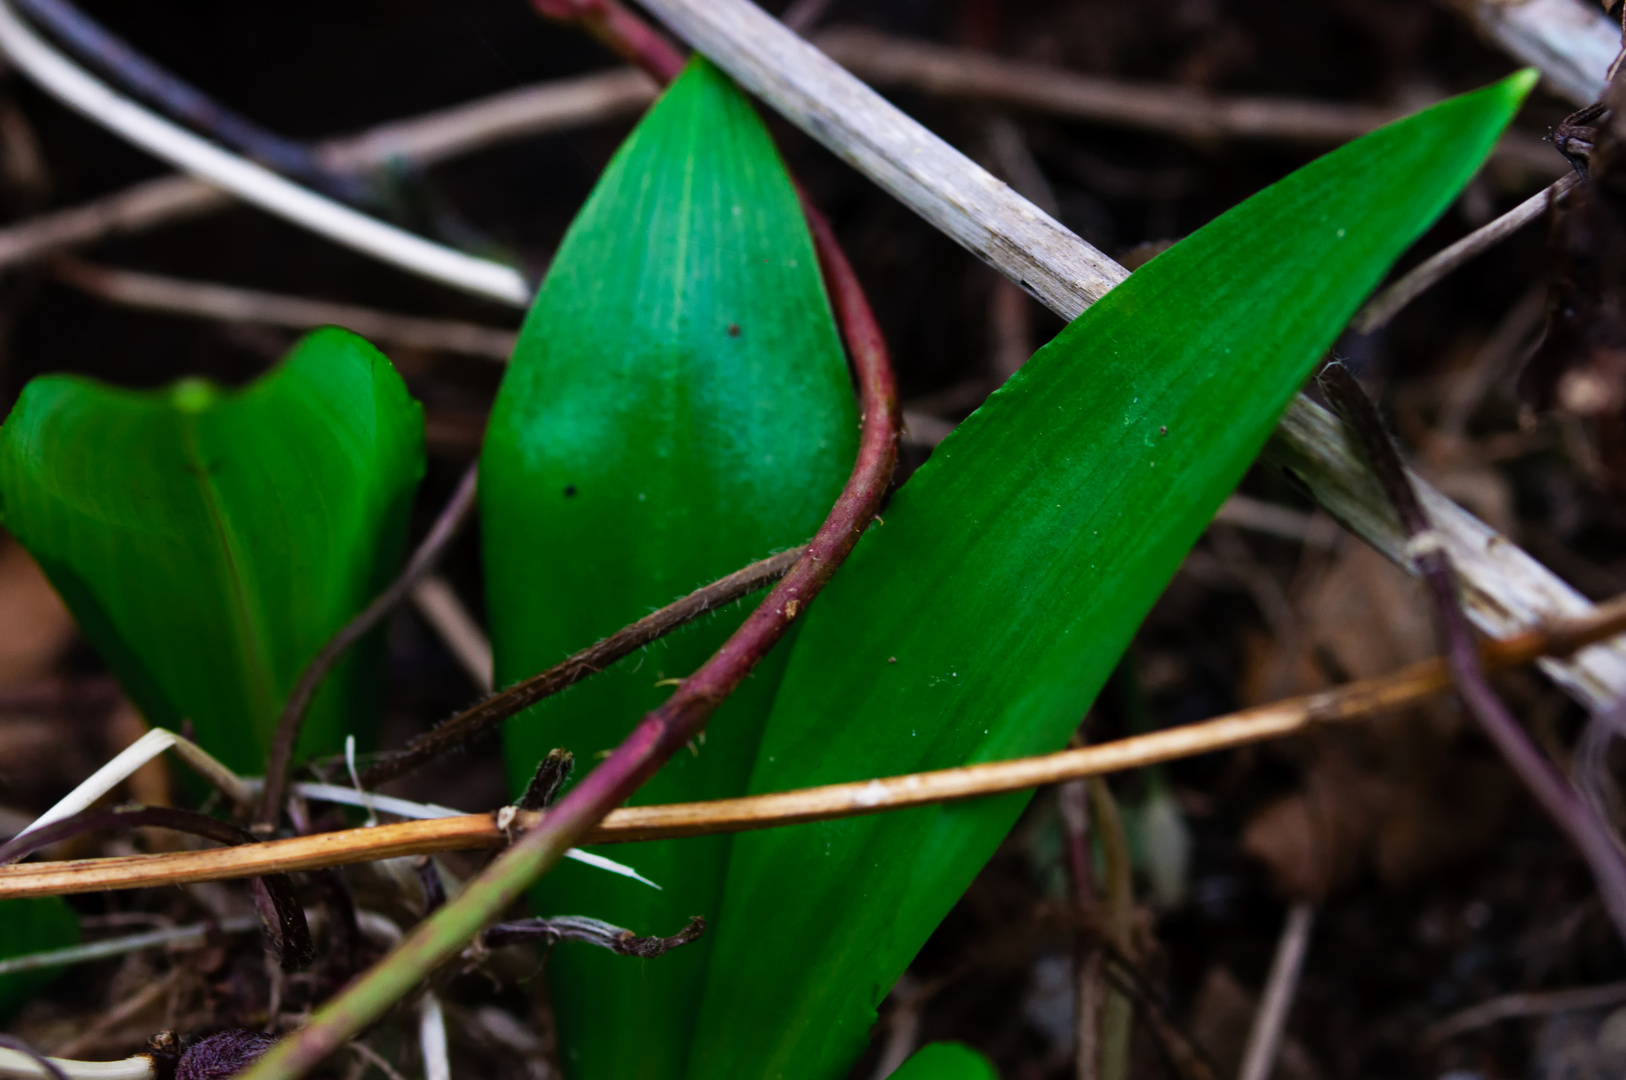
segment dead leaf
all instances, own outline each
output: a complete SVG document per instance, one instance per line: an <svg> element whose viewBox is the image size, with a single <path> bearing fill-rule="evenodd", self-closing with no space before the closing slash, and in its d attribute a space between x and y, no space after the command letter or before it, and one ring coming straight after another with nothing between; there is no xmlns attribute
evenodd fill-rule
<svg viewBox="0 0 1626 1080"><path fill-rule="evenodd" d="M74 624L64 605L28 553L8 536L0 535L0 686L13 685L46 676L74 638Z"/></svg>

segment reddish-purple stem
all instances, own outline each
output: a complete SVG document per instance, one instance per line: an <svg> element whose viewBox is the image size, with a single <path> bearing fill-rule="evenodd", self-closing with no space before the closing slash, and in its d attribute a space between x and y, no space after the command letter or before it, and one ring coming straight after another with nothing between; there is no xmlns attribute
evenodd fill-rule
<svg viewBox="0 0 1626 1080"><path fill-rule="evenodd" d="M515 845L560 852L633 794L648 777L700 732L710 715L749 674L835 573L875 514L886 491L896 461L899 415L893 374L881 332L859 284L825 219L804 200L804 208L832 301L853 361L862 412L861 440L857 459L847 484L805 554L706 664L686 679L663 705L645 716L621 745L554 807L540 824Z"/></svg>
<svg viewBox="0 0 1626 1080"><path fill-rule="evenodd" d="M675 79L685 64L685 57L673 43L648 23L614 0L532 0L533 9L545 17L578 26L619 56L642 69L663 85Z"/></svg>
<svg viewBox="0 0 1626 1080"><path fill-rule="evenodd" d="M745 679L834 574L875 515L888 488L896 460L900 418L894 378L882 335L855 275L826 221L803 198L803 205L830 298L853 364L862 417L859 452L848 482L806 551L769 595L700 669L688 677L662 706L645 716L622 743L462 893L412 932L389 959L368 972L269 1055L260 1075L284 1077L304 1076L410 988L410 982L446 959L515 901L573 845L703 729L712 712ZM659 56L659 36L611 0L532 0L543 13L601 20L587 25L596 33L616 33L611 46L660 78L676 72L681 62Z"/></svg>
<svg viewBox="0 0 1626 1080"><path fill-rule="evenodd" d="M646 716L611 756L581 781L521 843L543 848L580 837L614 807L622 803L667 760L701 731L710 715L752 671L837 570L873 518L886 491L896 461L899 421L896 388L885 343L868 301L829 224L803 194L802 204L828 291L854 366L862 416L860 448L849 481L800 560L711 658L681 684L664 704ZM621 55L663 82L673 79L685 61L666 38L614 0L532 0L544 15L578 23Z"/></svg>
<svg viewBox="0 0 1626 1080"><path fill-rule="evenodd" d="M1436 540L1409 476L1373 402L1345 366L1334 362L1323 371L1319 381L1330 402L1352 426L1414 549L1414 564L1427 584L1445 643L1446 656L1462 700L1512 770L1581 854L1591 868L1605 907L1622 940L1626 942L1626 857L1605 822L1545 757L1490 686L1479 652L1458 600L1448 556Z"/></svg>

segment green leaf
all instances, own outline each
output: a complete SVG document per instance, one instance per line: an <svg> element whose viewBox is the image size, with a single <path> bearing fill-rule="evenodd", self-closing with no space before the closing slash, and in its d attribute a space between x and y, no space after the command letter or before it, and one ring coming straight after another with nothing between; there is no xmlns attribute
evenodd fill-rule
<svg viewBox="0 0 1626 1080"><path fill-rule="evenodd" d="M1150 606L1256 454L1291 397L1384 271L1448 205L1479 165L1535 80L1527 73L1431 108L1331 153L1230 211L1141 269L1065 329L949 438L901 491L810 611L781 687L749 786L762 793L1057 750L1078 723ZM996 847L1029 798L1016 794L973 802L746 834L735 842L689 1074L692 1080L838 1077L863 1047L877 1004Z"/></svg>
<svg viewBox="0 0 1626 1080"><path fill-rule="evenodd" d="M986 1058L962 1044L953 1042L934 1042L923 1047L908 1058L891 1076L891 1080L998 1080L998 1074Z"/></svg>
<svg viewBox="0 0 1626 1080"><path fill-rule="evenodd" d="M69 376L39 377L28 384L0 433L0 499L5 525L31 552L149 723L173 727L192 719L202 744L237 771L259 772L283 700L307 662L338 629L392 578L398 567L408 512L424 463L422 412L386 358L356 335L331 327L309 334L275 370L240 392L227 391L200 380L184 380L161 392L132 392ZM315 698L299 746L306 753L336 751L345 733L376 724L379 652L342 662Z"/></svg>
<svg viewBox="0 0 1626 1080"><path fill-rule="evenodd" d="M0 903L0 960L28 954L72 946L79 941L79 924L77 916L62 898L54 896L11 900ZM62 968L47 968L0 976L0 1017L8 1016L27 1001L41 988L60 974Z"/></svg>
<svg viewBox="0 0 1626 1080"><path fill-rule="evenodd" d="M490 619L499 684L531 674L718 576L811 537L840 490L856 451L857 421L851 384L797 199L767 131L736 87L712 66L698 60L676 81L621 148L564 240L527 322L492 415L481 461L481 505ZM655 960L640 963L584 946L560 946L548 964L566 1063L576 1077L679 1077L710 945L704 939ZM680 632L509 723L504 738L516 791L551 747L568 747L583 771L671 692L665 684L698 668L744 616L741 607ZM662 885L662 891L569 863L543 879L537 901L546 914L589 914L642 933L674 934L693 915L715 916L729 839L720 837L620 847L608 852ZM680 754L638 793L644 803L741 795L786 654L781 649L718 711L705 741Z"/></svg>

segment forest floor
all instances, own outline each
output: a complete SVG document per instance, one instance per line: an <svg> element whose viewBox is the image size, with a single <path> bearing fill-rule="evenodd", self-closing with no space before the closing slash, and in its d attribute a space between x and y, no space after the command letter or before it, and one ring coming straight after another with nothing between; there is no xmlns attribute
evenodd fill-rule
<svg viewBox="0 0 1626 1080"><path fill-rule="evenodd" d="M1283 1080L1602 1077L1626 1074L1626 962L1586 871L1453 699L1402 713L1113 779L1136 863L1135 977L1222 1077L1235 1076L1272 959L1293 906L1314 914L1275 1075ZM1539 336L1554 262L1547 223L1537 222L1441 282L1381 332L1339 346L1381 403L1419 471L1596 600L1626 591L1626 483L1594 429L1574 417L1531 412L1514 385ZM1390 670L1439 652L1426 598L1413 580L1325 518L1279 474L1260 466L1192 553L1083 725L1090 742L1192 721ZM1180 0L1154 5L1125 0L834 0L819 27L855 26L1116 80L1403 110L1489 82L1517 67L1446 5L1426 0ZM318 139L613 63L589 38L538 18L522 0L367 2L149 0L139 8L86 0L85 9L218 99L287 136ZM909 1046L958 1038L988 1053L1007 1080L1073 1077L1075 913L1069 903L1058 796L1044 790L893 993L857 1076L867 1080ZM1334 145L1337 139L1193 137L888 88L900 107L1038 200L1091 243L1131 266ZM769 118L788 160L834 223L873 301L895 357L910 431L900 477L1060 324L1057 319L782 120ZM0 539L0 818L7 832L46 808L141 730L38 572L14 544ZM260 374L293 342L295 331L131 309L72 284L72 269L47 261L0 271L0 412L34 374L69 370L136 387L202 374L237 385ZM515 329L516 314L399 273L239 205L199 219L102 240L74 253L92 264ZM257 942L239 937L77 966L11 1019L9 1029L50 1052L89 1059L130 1054L156 1030L207 1031L266 1006ZM387 211L395 221L462 247L500 253L539 274L633 115L496 147L397 179ZM165 168L10 74L0 75L0 216L12 223L120 190ZM548 1077L552 1038L536 959L456 981L447 999L458 1075ZM408 346L387 349L427 411L432 461L414 525L419 535L473 456L502 368L492 361ZM1573 107L1539 90L1517 121L1526 151L1498 156L1401 266L1409 266L1561 177L1568 165L1540 141ZM396 744L470 702L478 690L419 615L405 608L390 622L386 744ZM236 910L219 887L75 897L93 936ZM389 790L472 811L507 802L496 744L490 742ZM1537 672L1498 675L1496 684L1553 759L1568 766L1584 712ZM477 529L467 530L441 568L471 612L482 610ZM1157 1025L1136 1022L1131 1076L1175 1076ZM1464 1009L1505 997L1528 1015L1441 1026ZM1588 1008L1556 1010L1541 993L1613 985ZM154 769L131 781L135 798L160 799L173 782ZM388 870L355 875L358 897L389 896ZM373 1044L415 1070L405 1027ZM80 844L77 855L142 850L141 838Z"/></svg>

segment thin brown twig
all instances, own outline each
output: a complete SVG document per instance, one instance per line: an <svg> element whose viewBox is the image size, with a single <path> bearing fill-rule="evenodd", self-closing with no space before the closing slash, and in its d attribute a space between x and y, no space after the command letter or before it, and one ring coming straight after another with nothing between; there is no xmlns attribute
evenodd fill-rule
<svg viewBox="0 0 1626 1080"><path fill-rule="evenodd" d="M1432 659L1374 678L1201 722L1106 743L1027 758L731 799L619 808L585 836L585 844L613 844L747 831L886 812L1111 774L1298 734L1318 724L1363 720L1450 690L1450 673L1443 659ZM26 864L0 868L0 899L202 882L430 854L505 846L512 833L541 819L534 814L498 812L321 833L225 849ZM1562 654L1626 630L1625 597L1601 606L1595 615L1485 646L1486 664L1496 667L1523 664L1541 655Z"/></svg>
<svg viewBox="0 0 1626 1080"><path fill-rule="evenodd" d="M1120 958L1124 967L1134 971L1133 917L1134 913L1132 870L1127 838L1117 804L1104 778L1096 775L1088 780L1089 802L1100 843L1103 866L1102 943L1108 951ZM1134 1014L1134 1000L1119 987L1108 986L1102 996L1099 1017L1099 1075L1102 1080L1127 1080Z"/></svg>
<svg viewBox="0 0 1626 1080"><path fill-rule="evenodd" d="M1089 842L1089 812L1087 783L1081 779L1057 785L1056 794L1064 842L1065 868L1075 915L1081 924L1093 916L1096 906L1092 853ZM1099 1000L1102 987L1102 953L1099 944L1081 930L1074 933L1075 1037L1075 1080L1099 1080Z"/></svg>
<svg viewBox="0 0 1626 1080"><path fill-rule="evenodd" d="M265 781L255 819L257 828L269 830L280 816L290 766L305 715L318 688L346 651L375 627L432 570L473 510L477 491L477 465L469 465L443 509L395 581L336 633L308 664L285 703L279 717L268 756Z"/></svg>
<svg viewBox="0 0 1626 1080"><path fill-rule="evenodd" d="M407 773L443 753L487 733L508 718L598 672L622 658L695 619L757 591L784 576L806 551L803 546L763 559L707 585L578 652L542 672L521 681L480 702L437 727L413 739L404 749L384 755L371 763L359 774L363 786L372 787Z"/></svg>
<svg viewBox="0 0 1626 1080"><path fill-rule="evenodd" d="M1130 83L1082 75L1072 71L994 56L984 51L939 45L855 28L839 28L820 33L815 42L823 52L874 86L905 86L946 97L972 99L1119 126L1158 130L1192 138L1254 138L1321 143L1346 141L1376 129L1401 115L1396 110L1307 100L1254 97L1221 97L1186 87Z"/></svg>
<svg viewBox="0 0 1626 1080"><path fill-rule="evenodd" d="M1567 195L1580 179L1576 173L1569 173L1507 212L1432 256L1414 268L1371 300L1352 322L1352 327L1357 333L1370 334L1384 327L1402 310L1425 291L1467 262L1500 243L1547 211L1550 206Z"/></svg>
<svg viewBox="0 0 1626 1080"><path fill-rule="evenodd" d="M1433 1046L1459 1035L1503 1020L1561 1012L1600 1008L1626 1002L1626 981L1555 991L1515 993L1502 995L1451 1014L1427 1028L1420 1039L1424 1046Z"/></svg>
<svg viewBox="0 0 1626 1080"><path fill-rule="evenodd" d="M428 574L413 587L410 594L413 605L438 636L477 688L488 696L494 689L494 665L492 647L486 634L461 600L449 581L437 574Z"/></svg>
<svg viewBox="0 0 1626 1080"><path fill-rule="evenodd" d="M330 171L359 171L388 165L420 168L517 139L582 126L634 113L652 100L656 89L646 76L635 70L619 68L594 74L531 85L316 144L316 152ZM232 195L190 176L172 175L149 181L75 207L48 213L0 230L0 268L30 261L63 249L213 213L239 204Z"/></svg>
<svg viewBox="0 0 1626 1080"><path fill-rule="evenodd" d="M894 61L877 54L873 40L842 29L819 35L818 43L868 77L885 83L890 76L929 92L969 98L985 97L1020 108L1157 130L1190 131L1196 126L1207 137L1281 138L1336 142L1364 133L1390 112L1366 107L1287 99L1203 97L1194 111L1188 109L1194 94L1184 87L1124 84L1011 61L985 54L906 41ZM315 153L330 172L359 172L391 163L421 168L512 141L629 115L648 105L657 89L646 75L632 67L530 85L315 144ZM132 233L217 212L237 204L232 195L188 176L165 176L65 210L55 211L0 229L0 269L114 235ZM929 74L916 70L913 49L927 49ZM1521 160L1534 157L1522 144L1516 148Z"/></svg>
<svg viewBox="0 0 1626 1080"><path fill-rule="evenodd" d="M138 309L198 318L305 330L324 325L340 325L376 343L428 349L506 362L516 339L515 331L462 321L416 317L359 306L105 267L61 256L50 264L53 278L108 302Z"/></svg>
<svg viewBox="0 0 1626 1080"><path fill-rule="evenodd" d="M1238 1076L1239 1080L1270 1080L1298 986L1314 920L1314 908L1309 904L1301 901L1292 905L1280 936L1260 1004L1249 1032Z"/></svg>
<svg viewBox="0 0 1626 1080"><path fill-rule="evenodd" d="M1360 720L1420 701L1451 688L1451 676L1443 659L1435 658L1378 677L1193 724L1048 755L734 799L621 808L610 813L584 838L587 843L623 843L746 831L883 812L1026 789L1129 770L1301 733L1319 724ZM89 892L248 877L271 872L292 872L411 855L502 847L513 831L539 821L537 816L500 812L343 830L217 850L26 864L0 869L0 898ZM1501 669L1546 655L1562 655L1626 630L1625 596L1600 606L1593 615L1483 646L1487 666Z"/></svg>

